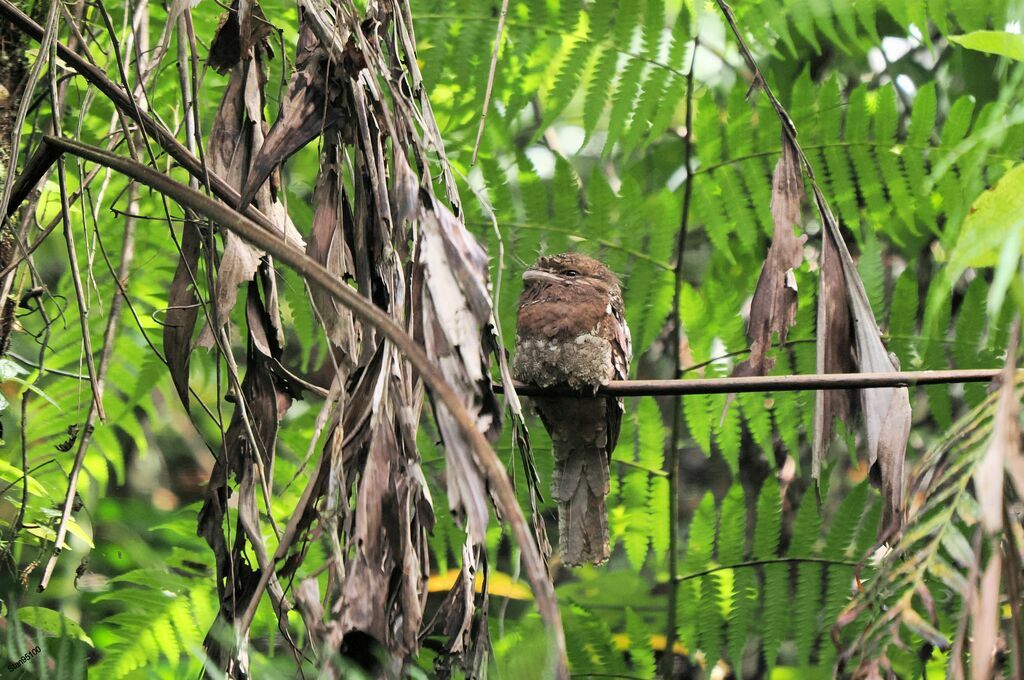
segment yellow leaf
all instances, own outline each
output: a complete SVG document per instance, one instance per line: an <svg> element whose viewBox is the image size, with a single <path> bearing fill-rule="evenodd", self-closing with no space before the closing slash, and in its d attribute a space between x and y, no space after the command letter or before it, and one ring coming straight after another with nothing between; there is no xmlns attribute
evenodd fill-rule
<svg viewBox="0 0 1024 680"><path fill-rule="evenodd" d="M492 596L503 597L519 600L532 600L532 593L529 587L524 582L515 580L506 573L494 571L488 575L489 592ZM430 576L428 583L428 592L447 592L453 587L460 573L460 569L452 569L442 574L434 574ZM483 579L476 579L476 592L481 592Z"/></svg>
<svg viewBox="0 0 1024 680"><path fill-rule="evenodd" d="M612 636L613 643L618 651L628 651L631 645L631 641L627 633L617 633ZM650 645L652 650L657 651L664 651L666 646L666 636L663 634L652 634L650 637ZM673 647L674 654L684 656L688 654L687 649L681 641L675 640Z"/></svg>

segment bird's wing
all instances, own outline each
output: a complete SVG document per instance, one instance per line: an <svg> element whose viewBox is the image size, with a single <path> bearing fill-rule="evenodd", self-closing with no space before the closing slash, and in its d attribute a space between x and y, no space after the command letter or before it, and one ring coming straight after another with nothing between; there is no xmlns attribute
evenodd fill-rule
<svg viewBox="0 0 1024 680"><path fill-rule="evenodd" d="M631 334L625 319L622 301L620 299L611 305L612 315L612 321L610 325L611 335L613 380L627 380L629 371L629 366L632 356ZM608 426L607 454L610 459L618 439L621 421L624 411L623 399L609 398L606 409Z"/></svg>
<svg viewBox="0 0 1024 680"><path fill-rule="evenodd" d="M627 380L629 371L629 364L632 358L632 351L631 334L625 319L623 305L612 305L612 317L615 321L612 325L612 357L615 380Z"/></svg>

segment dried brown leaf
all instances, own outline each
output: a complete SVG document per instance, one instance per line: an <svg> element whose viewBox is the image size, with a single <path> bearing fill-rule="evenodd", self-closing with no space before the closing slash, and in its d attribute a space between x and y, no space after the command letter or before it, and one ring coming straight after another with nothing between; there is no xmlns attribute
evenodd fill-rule
<svg viewBox="0 0 1024 680"><path fill-rule="evenodd" d="M325 632L324 611L321 601L318 581L316 578L310 577L301 580L295 588L294 595L296 606L302 617L315 651Z"/></svg>
<svg viewBox="0 0 1024 680"><path fill-rule="evenodd" d="M424 506L425 480L408 468L410 450L396 435L391 418L383 416L375 429L357 494L353 540L356 552L348 562L341 597L336 607L343 633L358 630L370 635L390 648L404 654L412 653L418 646L418 634L425 604L427 571L426 556L426 531L434 523L428 500Z"/></svg>
<svg viewBox="0 0 1024 680"><path fill-rule="evenodd" d="M826 287L826 266L830 276L835 276L833 267L838 260L852 324L855 353L854 358L858 372L888 372L900 370L898 362L885 348L861 279L835 219L820 193L816 191L815 198L825 226L823 237L822 289L819 293L819 365L824 363L824 357L830 351L839 353L846 350L846 338L823 334L822 329L829 330L827 322L835 323L835 318L822 320L822 309L836 312L841 306L835 298L841 293L833 286ZM906 387L865 389L860 391L860 403L865 422L869 461L873 466L877 463L881 478L883 501L882 531L894 530L902 524L904 488L905 484L904 464L911 419L909 393ZM813 469L817 474L828 442L821 433L816 431ZM829 414L824 412L825 401L819 398L816 404L815 429L829 421Z"/></svg>
<svg viewBox="0 0 1024 680"><path fill-rule="evenodd" d="M338 169L337 148L332 145L325 149L316 187L313 196L314 212L311 232L306 252L313 258L341 280L354 280L355 264L346 234L351 234L353 229L351 212ZM351 368L358 354L360 334L350 310L337 304L332 297L314 286L311 290L312 298L331 343L340 350L343 358L348 358L348 365L341 368Z"/></svg>
<svg viewBox="0 0 1024 680"><path fill-rule="evenodd" d="M216 628L232 629L235 620L241 616L254 592L259 576L242 557L247 544L256 556L258 569L273 569L261 530L258 497L265 497L267 480L271 478L279 422L291 404L291 398L273 372L274 361L279 359L280 348L268 341L269 318L258 295L257 285L250 283L247 299L247 318L250 328L246 370L238 397L239 402L224 437L225 451L218 458L211 475L204 504L199 513L197 531L209 544L216 558L218 593L220 608ZM231 675L245 675L248 662L247 646L248 630L233 631L225 645L208 636L206 642L208 653L222 669L233 669ZM232 530L234 537L230 547L224 525L228 514L229 474L237 484L233 504L237 509L237 524ZM280 582L272 575L267 589L279 618L285 618L288 607ZM255 336L264 339L270 357L251 340Z"/></svg>
<svg viewBox="0 0 1024 680"><path fill-rule="evenodd" d="M393 507L395 500L394 478L398 477L398 471L394 469L394 458L399 446L389 423L381 423L375 430L368 458L362 472L355 512L355 531L353 537L356 547L356 554L349 562L341 600L341 620L345 631L361 630L385 644L389 638L387 602L395 555L390 548L400 531L395 518L385 519L385 510Z"/></svg>
<svg viewBox="0 0 1024 680"><path fill-rule="evenodd" d="M998 538L992 540L993 546L992 553L981 577L979 587L973 589L968 603L972 624L972 633L970 644L971 676L973 680L988 680L995 676L994 669L995 655L999 633L1000 611L1000 589L1002 565L1002 558Z"/></svg>
<svg viewBox="0 0 1024 680"><path fill-rule="evenodd" d="M479 429L490 437L495 437L500 429L500 408L490 386L488 354L483 335L491 319L491 308L486 284L488 274L486 254L462 223L443 206L436 202L420 211L420 237L417 247L421 281L421 334L427 354L437 363L452 385L462 396ZM471 449L449 412L443 406L435 405L435 413L444 443L448 463L446 467L449 502L453 511L466 518L467 528L474 542L483 543L488 517L488 495L485 481L472 455Z"/></svg>
<svg viewBox="0 0 1024 680"><path fill-rule="evenodd" d="M773 237L751 303L747 332L751 342L750 357L736 368L733 375L763 375L772 369L775 360L767 355L775 335L780 343L784 343L788 330L795 322L798 300L798 294L794 271L803 263L803 246L807 236L797 236L794 231L800 217L800 205L804 194L802 177L796 151L791 142L784 135L782 153L773 173L771 208L774 225Z"/></svg>
<svg viewBox="0 0 1024 680"><path fill-rule="evenodd" d="M199 257L201 237L196 223L187 219L182 231L180 256L168 295L167 311L165 315L163 329L163 345L169 371L179 397L187 411L189 407L189 370L191 351L191 340L199 309L199 299L194 287Z"/></svg>
<svg viewBox="0 0 1024 680"><path fill-rule="evenodd" d="M976 492L981 505L985 527L991 533L1002 529L1003 470L1007 474L1019 499L1024 499L1024 455L1021 450L1020 405L1016 395L1017 381L1016 360L1019 337L1019 320L1015 325L1007 351L1006 361L1000 377L1000 392L996 408L992 435L986 455L978 469L985 468L985 478L980 480L976 476L975 485L981 485ZM998 482L998 506L996 502L995 486Z"/></svg>
<svg viewBox="0 0 1024 680"><path fill-rule="evenodd" d="M820 374L854 372L853 339L850 324L850 315L842 269L836 247L831 238L824 237L822 241L817 312L816 372ZM855 397L851 390L818 390L815 397L815 417L812 450L812 476L815 480L820 477L822 462L832 438L836 418L847 423Z"/></svg>
<svg viewBox="0 0 1024 680"><path fill-rule="evenodd" d="M235 66L211 129L207 158L213 172L221 176L233 187L240 189L248 172L249 162L255 149L259 149L264 141L262 126L252 121L262 121L263 87L266 83L260 59L251 59ZM219 328L225 323L235 305L239 286L253 279L264 252L242 240L228 230L223 233L224 248L217 274L214 295L213 327ZM306 246L281 204L273 200L268 186L264 183L257 192L255 204L280 230L282 238L299 247ZM208 348L214 345L214 331L207 324L195 344ZM275 334L280 334L278 322L274 319Z"/></svg>
<svg viewBox="0 0 1024 680"><path fill-rule="evenodd" d="M287 91L281 105L281 113L255 154L244 187L241 191L241 206L247 205L253 198L257 190L277 167L298 150L336 123L343 113L341 89L337 82L344 73L341 65L330 63L328 52L321 46L308 24L303 23L297 48L296 69L289 82Z"/></svg>
<svg viewBox="0 0 1024 680"><path fill-rule="evenodd" d="M209 65L222 74L226 73L244 58L251 55L254 46L259 44L265 52L269 52L269 44L266 39L274 32L274 26L268 21L257 3L251 3L247 0L235 0L231 6L231 10L222 15L219 26L211 43L208 58Z"/></svg>
<svg viewBox="0 0 1024 680"><path fill-rule="evenodd" d="M474 547L466 543L462 550L462 567L456 581L431 620L425 627L421 635L421 640L433 635L443 635L446 639L435 668L436 676L443 680L452 677L452 663L456 661L468 677L477 677L475 671L486 666L486 656L491 648L487 628L488 593L486 568L482 568L481 557L485 557L479 546ZM483 580L480 595L475 594L477 580Z"/></svg>

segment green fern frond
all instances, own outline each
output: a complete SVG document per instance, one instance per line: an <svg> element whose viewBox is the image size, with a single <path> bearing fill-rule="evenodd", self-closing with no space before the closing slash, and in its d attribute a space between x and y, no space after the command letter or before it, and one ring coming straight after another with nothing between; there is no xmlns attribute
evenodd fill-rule
<svg viewBox="0 0 1024 680"><path fill-rule="evenodd" d="M983 278L977 277L970 283L960 304L955 325L952 353L959 368L976 368L995 364L994 357L985 357L982 341L986 321L985 304L988 286ZM985 398L986 388L983 384L968 384L963 386L965 399L970 406L975 406Z"/></svg>
<svg viewBox="0 0 1024 680"><path fill-rule="evenodd" d="M889 335L888 348L897 355L903 370L909 370L916 364L915 343L914 338L917 332L918 298L917 283L913 270L907 269L898 278L893 289L889 309L887 326Z"/></svg>
<svg viewBox="0 0 1024 680"><path fill-rule="evenodd" d="M697 614L697 623L698 627L697 644L704 653L705 657L705 667L713 670L722 653L724 640L724 619L722 611L722 595L721 572L717 572L706 575L699 579L699 588L700 596Z"/></svg>
<svg viewBox="0 0 1024 680"><path fill-rule="evenodd" d="M711 448L711 436L712 426L711 421L714 416L710 411L710 402L709 395L689 395L683 401L683 413L689 434L704 453L710 456Z"/></svg>
<svg viewBox="0 0 1024 680"><path fill-rule="evenodd" d="M561 114L574 95L581 80L594 48L594 44L583 36L572 45L561 61L553 78L548 81L552 83L546 103L545 117L543 123L539 127L539 131L543 131Z"/></svg>
<svg viewBox="0 0 1024 680"><path fill-rule="evenodd" d="M819 564L803 563L797 566L797 586L794 598L795 608L793 626L793 636L797 652L798 665L805 666L809 663L814 643L819 627L819 617L821 613L820 600L823 567Z"/></svg>
<svg viewBox="0 0 1024 680"><path fill-rule="evenodd" d="M821 523L821 517L817 507L817 503L812 490L808 490L802 498L793 523L792 534L786 555L793 557L806 557L814 554L813 547L818 540Z"/></svg>
<svg viewBox="0 0 1024 680"><path fill-rule="evenodd" d="M618 76L611 99L611 111L610 111L603 156L608 157L614 148L626 126L627 121L633 109L645 64L640 58L627 57L624 66Z"/></svg>
<svg viewBox="0 0 1024 680"><path fill-rule="evenodd" d="M823 555L836 560L844 560L851 556L850 551L854 546L854 541L857 535L857 530L868 506L868 482L864 481L848 492L831 519L829 523Z"/></svg>
<svg viewBox="0 0 1024 680"><path fill-rule="evenodd" d="M630 608L626 608L626 631L630 639L629 652L633 673L639 677L655 677L655 662L654 653L651 647L651 632L645 622Z"/></svg>
<svg viewBox="0 0 1024 680"><path fill-rule="evenodd" d="M615 97L615 82L610 80L606 76L615 72L620 56L616 50L602 46L595 51L598 55L586 91L583 105L582 120L585 133L585 140L589 141L599 122L608 102Z"/></svg>
<svg viewBox="0 0 1024 680"><path fill-rule="evenodd" d="M922 354L924 366L929 368L934 367L945 367L947 363L943 341L944 332L939 330L948 328L950 320L950 302L947 298L942 300L936 305L931 303L931 298L939 294L938 287L931 287L925 309L936 309L938 315L932 325L923 328L922 332L925 337ZM925 387L931 414L942 429L948 429L952 423L952 406L948 386L942 385L935 385Z"/></svg>
<svg viewBox="0 0 1024 680"><path fill-rule="evenodd" d="M779 547L781 527L782 501L778 484L774 476L769 476L763 484L758 496L752 553L753 557L759 559L766 559L775 556Z"/></svg>
<svg viewBox="0 0 1024 680"><path fill-rule="evenodd" d="M860 275L872 309L876 314L880 314L883 308L885 285L885 270L881 243L875 233L869 229L865 229L859 243L861 251L857 261L857 270Z"/></svg>
<svg viewBox="0 0 1024 680"><path fill-rule="evenodd" d="M577 605L565 608L565 631L570 668L576 674L600 673L627 674L629 671L621 655L611 650L615 649L611 632L604 619Z"/></svg>
<svg viewBox="0 0 1024 680"><path fill-rule="evenodd" d="M732 485L723 500L720 515L717 550L719 561L724 564L729 564L741 562L746 552L745 540L746 534L746 505L742 487L738 485Z"/></svg>
<svg viewBox="0 0 1024 680"><path fill-rule="evenodd" d="M617 45L626 46L631 46L635 34L641 25L643 17L643 2L623 2L619 1L617 5L615 15L614 41Z"/></svg>
<svg viewBox="0 0 1024 680"><path fill-rule="evenodd" d="M769 669L775 666L781 643L788 636L792 614L792 603L789 586L789 570L786 564L769 564L764 567L763 604L761 619L762 648L766 665Z"/></svg>

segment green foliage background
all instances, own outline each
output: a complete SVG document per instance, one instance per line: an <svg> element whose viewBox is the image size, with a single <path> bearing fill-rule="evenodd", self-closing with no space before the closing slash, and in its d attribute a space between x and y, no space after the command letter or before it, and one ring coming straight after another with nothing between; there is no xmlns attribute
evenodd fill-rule
<svg viewBox="0 0 1024 680"><path fill-rule="evenodd" d="M682 301L687 377L726 376L748 347L743 317L771 236L770 177L781 146L779 124L763 96L749 90L750 75L714 6L673 0L512 0L478 163L471 165L500 3L494 0L420 0L413 5L421 68L461 187L467 222L491 253L499 321L510 349L521 273L540 254L576 249L603 258L623 279L638 377L667 377L671 365L665 324L672 305L672 249L681 221L686 74L695 68L693 198ZM830 2L826 0L766 0L736 3L737 19L774 90L787 106L825 192L840 219L888 346L905 369L999 367L1021 287L992 304L992 274L980 268L955 279L942 274L972 234L968 215L975 200L1024 157L1023 65L951 43L950 36L1005 26L1022 8L1011 2ZM96 430L85 461L84 504L51 588L35 595L34 573L2 575L10 628L34 624L52 659L85 658L97 678L193 676L215 606L210 555L195 533L195 514L221 433L210 417L196 430L181 410L165 370L146 342L156 342L174 264L160 198L142 191L136 265L128 283L133 307L120 328L105 401L109 419ZM835 447L826 486L816 494L808 482L813 393L740 394L723 416L723 394L684 398L679 640L692 673L724 659L736 670L782 677L829 677L837 653L829 629L850 596L856 563L873 548L880 509L851 429ZM664 642L670 524L664 458L670 432L666 401L630 399L613 470L610 525L616 552L608 566L558 574L558 587L573 672L649 678ZM33 527L12 545L18 571L49 555L72 455L56 449L89 405L82 350L64 245L55 236L35 259L54 296L43 301L55 321L42 374L38 372L40 318L30 314L2 367L4 448L0 480L18 481L22 445L32 469L26 521ZM93 338L102 336L127 201L125 181L117 176L73 206L80 261L87 264ZM539 619L517 589L495 582L491 619L495 666L502 677L529 677L545 647ZM274 517L287 519L299 496L318 403L311 398L292 407L281 430L275 478ZM918 458L970 407L984 406L984 385L911 389L914 423L908 456ZM801 305L787 347L775 351L775 373L814 373L815 262L820 226L807 210L808 262L797 274ZM292 371L311 371L323 360L324 349L297 275L280 272ZM289 213L301 231L309 230L318 148L303 149L283 170ZM104 142L111 106L72 79L64 125L89 143ZM267 605L254 623L253 675L294 672ZM287 78L297 35L296 9L278 0L260 3L282 40L270 79ZM224 423L230 413L213 359L199 351L193 358L193 387ZM464 535L441 510L431 543L434 572L457 568ZM149 91L152 109L172 125L182 120L176 73L168 66ZM443 460L428 422L419 439L436 509L443 509ZM901 672L944 675L945 653L911 648L893 655ZM515 550L498 525L491 528L489 543L493 568L515 575ZM226 80L207 69L199 98L207 131ZM201 44L208 44L222 9L204 2L192 10ZM550 445L539 422L530 429L541 479L550 479ZM0 499L5 538L20 499L20 481ZM39 201L38 221L45 225L60 209L53 182ZM499 449L514 471L526 507L526 485L507 432ZM82 626L77 636L62 618L30 619L33 606L56 610ZM26 124L25 136L38 134L51 114L44 102ZM951 636L960 603L951 597L941 614ZM5 635L8 659L21 657L22 635ZM151 33L160 35L166 10L150 7ZM311 574L321 562L315 543L299 576ZM109 38L98 29L96 59L108 59ZM416 664L428 674L434 657L428 644ZM81 675L82 664L58 661L67 676ZM123 21L123 7L110 7L115 26ZM276 115L276 89L270 86L270 117ZM18 434L23 402L28 438Z"/></svg>

